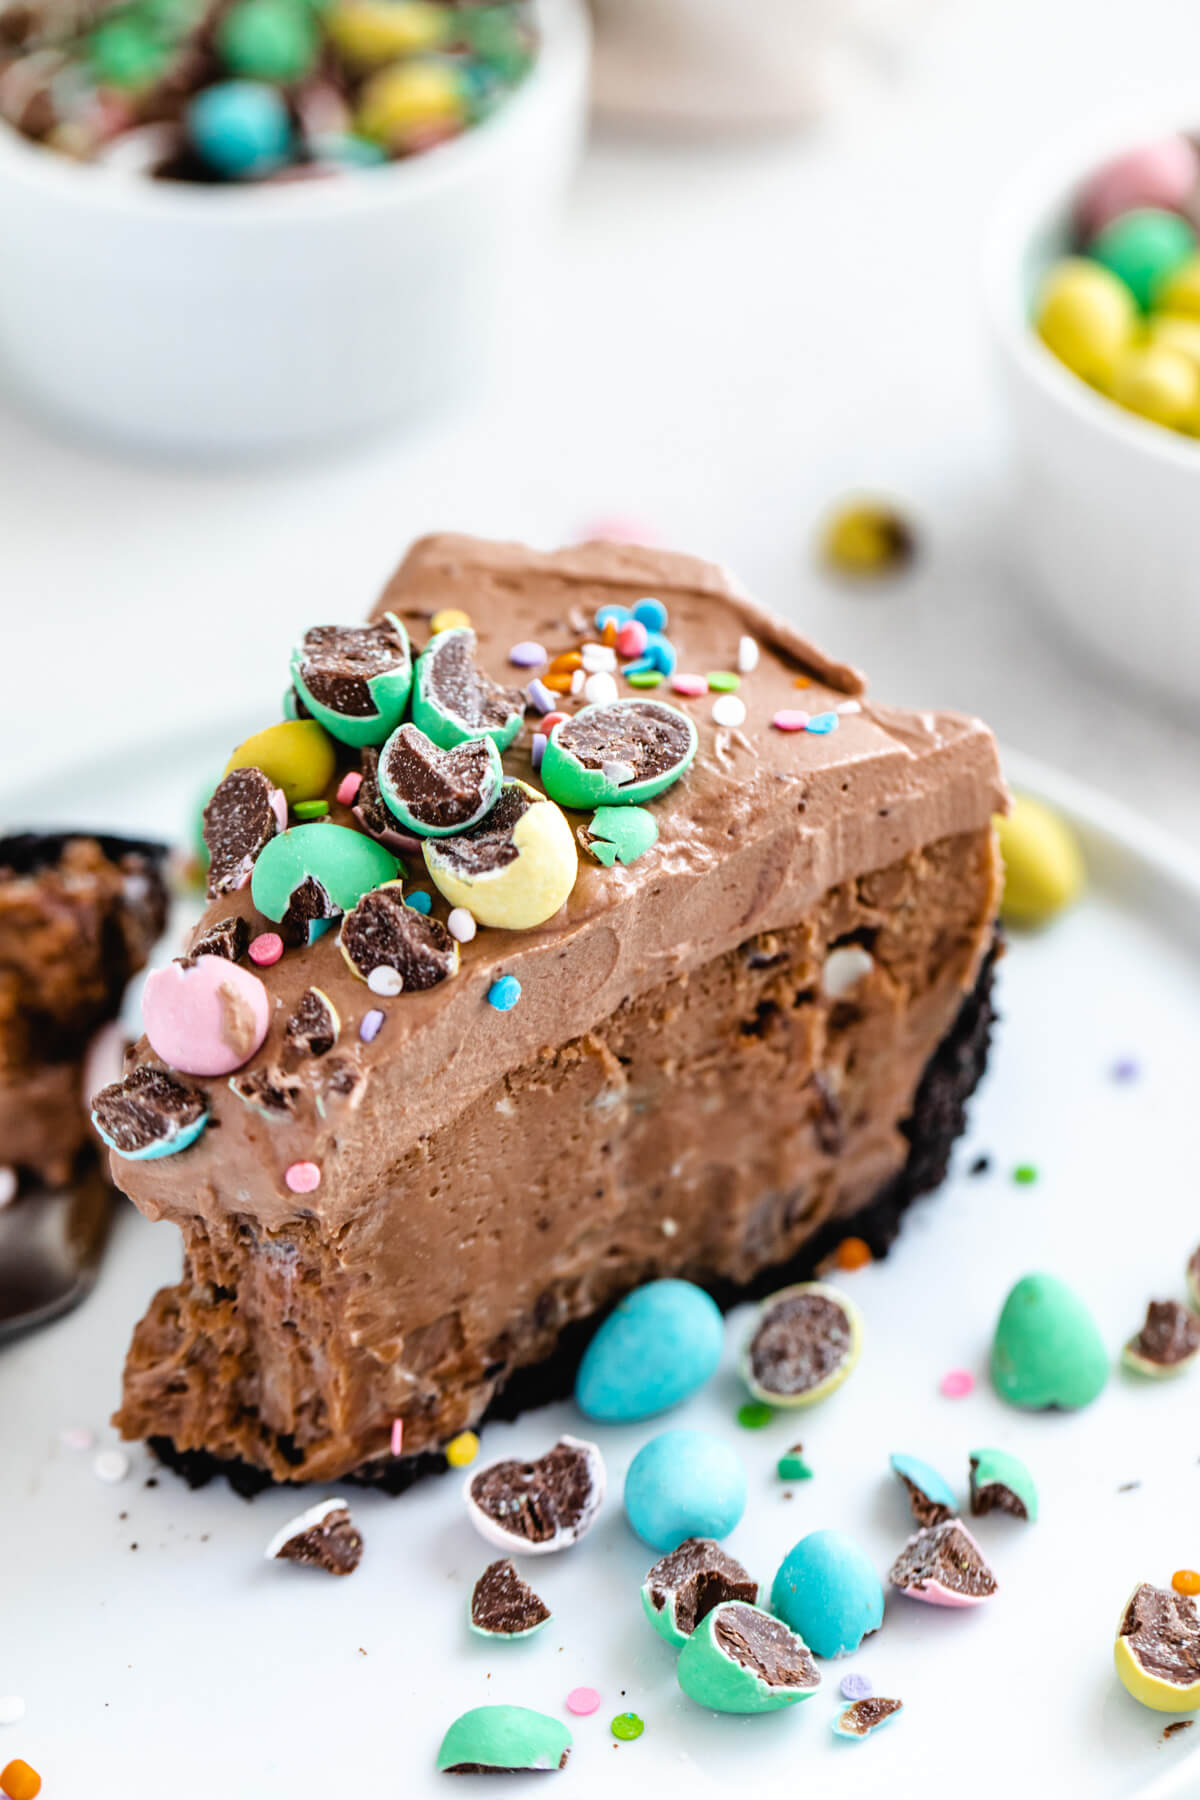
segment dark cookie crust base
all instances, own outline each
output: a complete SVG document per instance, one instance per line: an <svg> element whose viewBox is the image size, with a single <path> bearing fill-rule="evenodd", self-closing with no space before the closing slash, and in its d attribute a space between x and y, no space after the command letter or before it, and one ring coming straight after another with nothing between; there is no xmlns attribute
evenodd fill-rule
<svg viewBox="0 0 1200 1800"><path fill-rule="evenodd" d="M885 1255L898 1233L904 1212L917 1198L936 1189L946 1176L953 1144L966 1127L966 1106L985 1070L995 1012L993 1001L995 966L1003 947L997 940L985 960L973 992L965 1000L955 1022L925 1069L910 1117L903 1128L911 1148L903 1170L868 1205L850 1218L829 1222L791 1262L763 1271L751 1284L711 1283L708 1288L723 1310L809 1277L846 1236L861 1236L877 1259ZM480 1424L493 1419L511 1420L528 1410L559 1400L571 1392L580 1358L603 1315L571 1323L560 1336L554 1353L542 1362L519 1369L491 1405ZM196 1489L221 1476L245 1499L278 1484L262 1470L239 1459L222 1459L200 1450L178 1450L168 1437L150 1437L147 1442L157 1458ZM441 1451L427 1451L414 1456L379 1460L341 1479L398 1495L426 1475L446 1472L448 1465Z"/></svg>

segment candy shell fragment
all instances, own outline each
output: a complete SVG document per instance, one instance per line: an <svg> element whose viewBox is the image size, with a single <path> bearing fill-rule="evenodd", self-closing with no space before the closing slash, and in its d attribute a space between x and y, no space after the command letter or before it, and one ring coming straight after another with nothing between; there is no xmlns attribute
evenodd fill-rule
<svg viewBox="0 0 1200 1800"><path fill-rule="evenodd" d="M1064 1282L1048 1274L1031 1274L1017 1283L1006 1298L996 1329L991 1356L991 1377L997 1392L1013 1405L1033 1411L1054 1407L1070 1411L1090 1404L1103 1389L1109 1374L1108 1352L1094 1320L1083 1302Z"/></svg>
<svg viewBox="0 0 1200 1800"><path fill-rule="evenodd" d="M128 1160L149 1160L178 1153L193 1145L206 1127L210 1114L207 1098L201 1091L150 1065L140 1065L116 1083L104 1088L92 1099L91 1120L107 1147Z"/></svg>
<svg viewBox="0 0 1200 1800"><path fill-rule="evenodd" d="M901 1700L872 1696L856 1700L835 1714L832 1727L835 1736L854 1742L861 1742L898 1717L903 1708Z"/></svg>
<svg viewBox="0 0 1200 1800"><path fill-rule="evenodd" d="M143 1029L156 1055L165 1063L184 1074L203 1076L228 1075L245 1064L261 1047L270 1024L271 1003L262 980L246 968L217 957L207 956L153 970L145 982L142 1003Z"/></svg>
<svg viewBox="0 0 1200 1800"><path fill-rule="evenodd" d="M475 1708L461 1715L447 1730L438 1753L436 1767L441 1772L458 1774L561 1770L566 1765L574 1739L562 1721L526 1708L502 1705Z"/></svg>
<svg viewBox="0 0 1200 1800"><path fill-rule="evenodd" d="M574 1387L576 1403L588 1418L607 1423L625 1423L644 1419L676 1406L700 1388L713 1375L721 1356L725 1326L718 1306L704 1290L689 1282L669 1278L648 1282L623 1298L600 1326L585 1350Z"/></svg>
<svg viewBox="0 0 1200 1800"><path fill-rule="evenodd" d="M813 1472L803 1457L801 1444L797 1443L784 1452L778 1460L776 1468L779 1479L786 1482L812 1479Z"/></svg>
<svg viewBox="0 0 1200 1800"><path fill-rule="evenodd" d="M913 1517L923 1526L938 1524L957 1513L957 1503L953 1492L941 1476L927 1463L918 1458L900 1453L893 1453L890 1458L891 1468L905 1487Z"/></svg>
<svg viewBox="0 0 1200 1800"><path fill-rule="evenodd" d="M209 859L206 896L210 899L242 888L249 882L256 859L266 843L287 826L287 803L282 792L258 768L246 767L232 771L222 779L203 811L203 838Z"/></svg>
<svg viewBox="0 0 1200 1800"><path fill-rule="evenodd" d="M472 738L444 751L411 722L400 726L387 740L379 757L378 780L383 801L405 830L421 837L442 837L463 832L484 818L500 794L504 778L499 751L491 737Z"/></svg>
<svg viewBox="0 0 1200 1800"><path fill-rule="evenodd" d="M404 903L400 882L389 882L364 895L343 919L338 938L339 949L352 971L379 992L420 992L458 974L459 946L441 922ZM399 985L372 984L372 978L386 969L399 977Z"/></svg>
<svg viewBox="0 0 1200 1800"><path fill-rule="evenodd" d="M561 805L581 810L604 806L640 803L661 794L685 772L695 755L698 740L695 725L677 708L655 699L620 699L604 705L588 706L553 728L548 737L540 773L547 792ZM632 770L632 777L617 781L605 774L605 766L617 764Z"/></svg>
<svg viewBox="0 0 1200 1800"><path fill-rule="evenodd" d="M685 1642L676 1670L680 1687L695 1703L723 1713L755 1714L773 1711L809 1699L821 1684L821 1676L805 1642L778 1619L752 1605L739 1601L724 1602L709 1611Z"/></svg>
<svg viewBox="0 0 1200 1800"><path fill-rule="evenodd" d="M487 734L501 751L508 747L519 730L525 711L525 694L519 689L501 687L476 666L477 639L473 629L458 626L437 632L419 656L414 672L412 699L412 720L438 746L446 751L467 740Z"/></svg>
<svg viewBox="0 0 1200 1800"><path fill-rule="evenodd" d="M425 840L422 850L430 877L451 907L465 907L480 924L502 929L529 930L553 916L569 897L578 874L578 857L572 831L560 809L527 784L511 778L505 781L495 805L477 825L453 837Z"/></svg>
<svg viewBox="0 0 1200 1800"><path fill-rule="evenodd" d="M981 1516L993 1511L1001 1511L1031 1522L1036 1521L1038 1514L1037 1489L1029 1472L1022 1460L1009 1452L993 1449L970 1451L970 1509L973 1516Z"/></svg>
<svg viewBox="0 0 1200 1800"><path fill-rule="evenodd" d="M267 1560L285 1560L320 1568L334 1575L343 1576L353 1572L362 1558L363 1541L351 1518L346 1501L332 1497L312 1507L290 1520L276 1532L264 1552Z"/></svg>
<svg viewBox="0 0 1200 1800"><path fill-rule="evenodd" d="M695 1429L679 1428L662 1432L641 1447L627 1471L623 1500L630 1525L641 1539L659 1552L671 1552L690 1537L721 1539L734 1529L744 1513L747 1495L746 1470L739 1455L723 1439Z"/></svg>
<svg viewBox="0 0 1200 1800"><path fill-rule="evenodd" d="M292 655L291 670L294 686L309 712L339 741L357 747L382 744L403 717L413 680L411 653L406 628L394 614L386 613L378 622L364 626L321 626L310 629Z"/></svg>
<svg viewBox="0 0 1200 1800"><path fill-rule="evenodd" d="M932 1604L955 1608L973 1606L991 1599L997 1590L996 1581L977 1543L959 1520L953 1518L920 1530L908 1540L889 1571L889 1581L911 1598Z"/></svg>
<svg viewBox="0 0 1200 1800"><path fill-rule="evenodd" d="M764 1301L743 1356L742 1373L749 1391L758 1399L779 1407L799 1407L814 1404L834 1391L849 1376L861 1353L863 1326L857 1306L839 1290L822 1282L809 1282L782 1290Z"/></svg>
<svg viewBox="0 0 1200 1800"><path fill-rule="evenodd" d="M551 1618L550 1610L535 1592L521 1578L510 1560L502 1559L491 1563L474 1585L469 1606L469 1626L474 1633L485 1638L511 1640L529 1637L542 1628Z"/></svg>
<svg viewBox="0 0 1200 1800"><path fill-rule="evenodd" d="M1200 1356L1200 1320L1180 1302L1169 1300L1149 1302L1145 1320L1138 1333L1125 1344L1122 1354L1123 1365L1137 1374L1157 1379L1176 1376L1186 1371Z"/></svg>
<svg viewBox="0 0 1200 1800"><path fill-rule="evenodd" d="M333 741L320 724L311 720L286 720L253 735L236 748L226 767L225 776L236 769L249 766L259 769L274 786L281 788L290 806L301 800L323 797L336 772L336 756Z"/></svg>
<svg viewBox="0 0 1200 1800"><path fill-rule="evenodd" d="M771 1610L798 1634L815 1654L823 1659L854 1652L866 1636L880 1628L884 1613L883 1589L873 1564L856 1542L840 1531L827 1529L810 1533L789 1551L776 1574L771 1591Z"/></svg>
<svg viewBox="0 0 1200 1800"><path fill-rule="evenodd" d="M740 1564L712 1538L686 1538L678 1548L656 1562L647 1574L641 1590L643 1611L656 1633L675 1648L680 1649L713 1607L729 1601L742 1601L752 1606L758 1603L759 1587Z"/></svg>
<svg viewBox="0 0 1200 1800"><path fill-rule="evenodd" d="M464 1495L470 1520L486 1541L514 1554L539 1555L561 1550L577 1543L593 1525L605 1495L605 1469L598 1446L566 1435L542 1458L527 1463L510 1458L480 1467L466 1480Z"/></svg>
<svg viewBox="0 0 1200 1800"><path fill-rule="evenodd" d="M1122 1683L1135 1700L1153 1710L1170 1713L1190 1712L1200 1706L1200 1613L1193 1598L1144 1583L1135 1588L1122 1613L1114 1646L1114 1662Z"/></svg>

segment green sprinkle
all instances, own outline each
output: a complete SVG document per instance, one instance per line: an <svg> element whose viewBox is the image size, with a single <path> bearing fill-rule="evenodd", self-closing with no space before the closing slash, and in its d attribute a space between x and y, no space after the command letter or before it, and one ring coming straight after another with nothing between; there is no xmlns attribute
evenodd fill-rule
<svg viewBox="0 0 1200 1800"><path fill-rule="evenodd" d="M662 684L664 678L661 672L648 670L629 674L626 678L631 686L645 689L654 688Z"/></svg>
<svg viewBox="0 0 1200 1800"><path fill-rule="evenodd" d="M1038 1178L1038 1172L1036 1166L1029 1164L1019 1164L1013 1169L1012 1180L1019 1185L1030 1185L1036 1182Z"/></svg>
<svg viewBox="0 0 1200 1800"><path fill-rule="evenodd" d="M706 679L709 690L716 692L735 692L740 686L740 678L738 674L728 671L716 671L707 673Z"/></svg>
<svg viewBox="0 0 1200 1800"><path fill-rule="evenodd" d="M777 1474L782 1481L797 1481L811 1479L813 1472L803 1458L800 1445L795 1445L781 1456L777 1464Z"/></svg>
<svg viewBox="0 0 1200 1800"><path fill-rule="evenodd" d="M773 1410L766 1402L752 1401L743 1404L738 1410L737 1419L740 1425L748 1429L761 1429L772 1421L774 1414Z"/></svg>
<svg viewBox="0 0 1200 1800"><path fill-rule="evenodd" d="M628 1712L614 1716L610 1728L613 1736L619 1740L632 1741L641 1736L644 1730L644 1722L636 1713Z"/></svg>
<svg viewBox="0 0 1200 1800"><path fill-rule="evenodd" d="M297 818L310 821L324 817L329 813L330 809L328 801L321 799L310 799L296 802L291 809Z"/></svg>

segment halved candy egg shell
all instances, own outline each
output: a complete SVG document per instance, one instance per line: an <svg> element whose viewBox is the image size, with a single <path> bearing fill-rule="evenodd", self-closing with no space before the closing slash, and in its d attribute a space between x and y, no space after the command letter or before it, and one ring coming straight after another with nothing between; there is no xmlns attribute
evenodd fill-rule
<svg viewBox="0 0 1200 1800"><path fill-rule="evenodd" d="M413 722L440 748L447 750L470 739L487 735L502 752L516 737L524 718L525 696L521 690L503 688L475 666L476 635L470 627L459 626L436 633L419 656L414 669L411 714Z"/></svg>
<svg viewBox="0 0 1200 1800"><path fill-rule="evenodd" d="M348 912L366 892L396 878L398 861L376 841L353 829L324 821L296 826L269 841L257 858L251 880L251 895L255 906L265 917L282 922L294 891L308 878L318 883L338 911Z"/></svg>
<svg viewBox="0 0 1200 1800"><path fill-rule="evenodd" d="M569 824L560 809L523 781L507 779L495 804L481 823L454 837L424 840L423 853L429 876L451 907L465 907L481 925L510 930L528 930L551 918L568 899L578 874L578 855Z"/></svg>
<svg viewBox="0 0 1200 1800"><path fill-rule="evenodd" d="M413 683L413 666L407 630L395 614L386 612L377 624L359 627L318 627L308 633L292 652L290 667L294 689L313 718L342 743L356 747L381 744L402 720ZM364 685L371 712L347 713L318 698L310 685L323 658L328 662L339 660L337 652L317 640L319 632L335 633L347 646L340 656L347 690L360 694ZM368 667L372 649L376 644L375 661L393 652L393 664L365 677L354 669L356 659Z"/></svg>
<svg viewBox="0 0 1200 1800"><path fill-rule="evenodd" d="M540 772L547 793L560 804L575 810L639 803L661 794L683 775L695 756L699 738L693 721L679 709L656 700L622 699L586 707L555 725L546 742ZM635 771L628 780L612 771L627 768ZM650 771L639 776L641 767Z"/></svg>
<svg viewBox="0 0 1200 1800"><path fill-rule="evenodd" d="M379 791L389 811L410 834L432 838L454 836L470 829L488 814L500 794L504 780L503 765L495 741L487 736L469 739L445 751L415 725L409 722L393 732L382 748L378 766ZM425 796L414 790L420 775L425 775ZM433 815L445 817L449 822L437 824Z"/></svg>
<svg viewBox="0 0 1200 1800"><path fill-rule="evenodd" d="M1119 1679L1134 1699L1152 1710L1168 1713L1190 1712L1200 1706L1200 1612L1192 1598L1144 1582L1135 1588L1123 1610L1114 1644L1114 1660ZM1144 1638L1160 1666L1157 1670L1148 1667L1140 1653L1140 1640ZM1162 1664L1173 1656L1177 1663L1178 1681L1162 1673Z"/></svg>
<svg viewBox="0 0 1200 1800"><path fill-rule="evenodd" d="M593 1527L606 1491L606 1470L598 1445L564 1434L545 1456L525 1463L510 1457L471 1471L464 1485L464 1497L471 1522L484 1539L512 1555L543 1555L573 1546Z"/></svg>
<svg viewBox="0 0 1200 1800"><path fill-rule="evenodd" d="M556 1771L566 1764L573 1742L570 1731L559 1720L526 1708L508 1705L476 1707L457 1718L446 1732L437 1756L437 1769L442 1772L464 1772L482 1769L489 1772L535 1771Z"/></svg>
<svg viewBox="0 0 1200 1800"><path fill-rule="evenodd" d="M91 1108L91 1123L107 1147L126 1160L153 1160L182 1152L197 1141L211 1117L206 1095L152 1065L143 1064L95 1094Z"/></svg>
<svg viewBox="0 0 1200 1800"><path fill-rule="evenodd" d="M742 1357L742 1376L755 1399L780 1408L798 1408L815 1404L837 1389L854 1369L861 1353L864 1330L861 1314L852 1299L828 1283L808 1282L786 1288L769 1297L762 1304Z"/></svg>
<svg viewBox="0 0 1200 1800"><path fill-rule="evenodd" d="M889 1582L909 1597L933 1605L955 1608L972 1607L993 1599L998 1586L977 1542L959 1519L951 1518L912 1534L889 1571Z"/></svg>
<svg viewBox="0 0 1200 1800"><path fill-rule="evenodd" d="M778 1710L810 1698L821 1684L821 1676L803 1639L767 1612L742 1602L725 1602L708 1613L684 1644L677 1666L677 1678L682 1691L698 1704L723 1713L756 1714ZM778 1679L769 1679L760 1671L768 1666Z"/></svg>

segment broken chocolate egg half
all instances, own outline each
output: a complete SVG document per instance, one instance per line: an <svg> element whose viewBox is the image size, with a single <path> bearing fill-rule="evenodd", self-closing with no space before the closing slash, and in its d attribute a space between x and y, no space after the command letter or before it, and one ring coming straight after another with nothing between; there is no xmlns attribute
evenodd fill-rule
<svg viewBox="0 0 1200 1800"><path fill-rule="evenodd" d="M499 796L504 778L500 753L490 736L471 738L445 751L411 722L400 726L388 739L379 757L378 782L385 806L407 832L422 837L444 837L463 832L484 818Z"/></svg>
<svg viewBox="0 0 1200 1800"><path fill-rule="evenodd" d="M979 1546L959 1520L950 1519L921 1530L909 1538L889 1572L890 1583L912 1598L931 1604L957 1608L978 1605L992 1598L997 1590L997 1584Z"/></svg>
<svg viewBox="0 0 1200 1800"><path fill-rule="evenodd" d="M287 828L288 808L284 793L257 767L243 767L224 776L204 808L202 834L209 858L207 893L209 899L244 888L250 880L257 857L268 841Z"/></svg>
<svg viewBox="0 0 1200 1800"><path fill-rule="evenodd" d="M551 1618L550 1609L520 1576L510 1560L503 1559L491 1563L475 1584L469 1604L469 1625L473 1632L486 1638L511 1640L527 1638L542 1628Z"/></svg>
<svg viewBox="0 0 1200 1800"><path fill-rule="evenodd" d="M301 996L285 1025L284 1033L285 1047L292 1057L321 1057L334 1047L340 1031L340 1018L332 1000L318 987L310 987Z"/></svg>
<svg viewBox="0 0 1200 1800"><path fill-rule="evenodd" d="M956 1513L958 1504L948 1484L929 1464L918 1458L902 1453L891 1453L890 1466L905 1488L913 1517L923 1526L940 1523Z"/></svg>
<svg viewBox="0 0 1200 1800"><path fill-rule="evenodd" d="M172 1068L191 1075L210 1076L227 1075L247 1062L261 1046L269 1028L271 1005L264 983L248 969L218 957L205 956L193 961L178 961L149 973L142 995L142 1025L154 1053Z"/></svg>
<svg viewBox="0 0 1200 1800"><path fill-rule="evenodd" d="M292 1519L277 1531L264 1552L267 1560L285 1560L321 1568L332 1574L342 1576L352 1573L362 1558L363 1540L352 1520L345 1499L331 1498L312 1507Z"/></svg>
<svg viewBox="0 0 1200 1800"><path fill-rule="evenodd" d="M1021 1459L1009 1452L995 1449L979 1449L970 1452L970 1507L973 1517L996 1511L1006 1512L1022 1520L1036 1521L1038 1514L1038 1499L1036 1487L1029 1470Z"/></svg>
<svg viewBox="0 0 1200 1800"><path fill-rule="evenodd" d="M231 916L213 922L193 941L184 960L195 960L203 956L214 956L233 962L238 962L248 949L250 937L249 926L245 919L239 916Z"/></svg>
<svg viewBox="0 0 1200 1800"><path fill-rule="evenodd" d="M658 796L683 775L695 756L698 740L695 724L677 708L654 700L620 699L584 707L573 716L557 722L547 739L539 773L548 794L561 805L576 810L635 804Z"/></svg>
<svg viewBox="0 0 1200 1800"><path fill-rule="evenodd" d="M352 807L353 815L364 830L398 858L408 854L419 853L421 840L414 834L400 829L398 820L384 802L379 784L379 749L366 745L361 752L361 782ZM405 874L402 862L397 872Z"/></svg>
<svg viewBox="0 0 1200 1800"><path fill-rule="evenodd" d="M777 1618L743 1601L729 1601L712 1608L687 1640L678 1659L677 1678L683 1692L700 1705L723 1713L752 1714L773 1711L809 1699L821 1684L821 1676L804 1641Z"/></svg>
<svg viewBox="0 0 1200 1800"><path fill-rule="evenodd" d="M573 1744L571 1733L561 1721L528 1708L506 1705L474 1707L454 1721L444 1736L437 1757L437 1770L452 1774L548 1772L564 1769Z"/></svg>
<svg viewBox="0 0 1200 1800"><path fill-rule="evenodd" d="M1200 1321L1182 1302L1168 1301L1150 1301L1142 1328L1123 1346L1122 1359L1125 1366L1135 1373L1155 1379L1171 1377L1184 1373L1200 1357Z"/></svg>
<svg viewBox="0 0 1200 1800"><path fill-rule="evenodd" d="M338 741L357 747L381 744L403 718L413 681L411 650L405 627L395 614L387 613L376 623L364 626L318 626L309 630L292 654L291 671L295 692L309 713Z"/></svg>
<svg viewBox="0 0 1200 1800"><path fill-rule="evenodd" d="M360 979L368 982L375 969L394 969L402 981L396 992L422 992L457 974L459 966L459 945L440 921L404 904L401 882L389 882L364 895L343 919L337 943L348 965Z"/></svg>
<svg viewBox="0 0 1200 1800"><path fill-rule="evenodd" d="M712 1538L689 1538L653 1565L647 1574L641 1590L643 1610L655 1632L676 1649L682 1648L699 1624L716 1606L736 1600L754 1606L759 1598L759 1586L739 1563Z"/></svg>
<svg viewBox="0 0 1200 1800"><path fill-rule="evenodd" d="M872 1695L856 1701L835 1713L832 1726L835 1736L851 1741L861 1742L895 1720L903 1709L903 1703L898 1699L880 1697Z"/></svg>
<svg viewBox="0 0 1200 1800"><path fill-rule="evenodd" d="M361 832L325 821L296 826L271 840L257 859L251 881L252 902L265 917L280 923L289 942L313 942L337 916L350 911L365 893L397 877L398 865L389 851Z"/></svg>
<svg viewBox="0 0 1200 1800"><path fill-rule="evenodd" d="M593 1525L605 1495L605 1468L598 1446L566 1435L546 1454L532 1463L507 1458L474 1471L465 1482L464 1494L471 1521L486 1541L513 1554L540 1555L564 1549L578 1542Z"/></svg>
<svg viewBox="0 0 1200 1800"><path fill-rule="evenodd" d="M864 1326L858 1308L844 1293L827 1283L810 1282L783 1289L764 1301L743 1355L742 1370L747 1387L755 1398L777 1407L804 1407L818 1402L838 1388L855 1367L861 1352Z"/></svg>
<svg viewBox="0 0 1200 1800"><path fill-rule="evenodd" d="M422 848L429 876L451 907L465 907L480 924L501 929L528 930L551 918L568 899L578 874L578 857L570 827L559 807L522 781L507 778L489 814L471 829L452 837L426 840Z"/></svg>
<svg viewBox="0 0 1200 1800"><path fill-rule="evenodd" d="M1135 1700L1156 1711L1172 1713L1188 1712L1200 1706L1200 1615L1194 1598L1144 1583L1135 1588L1123 1611L1114 1645L1115 1666L1122 1683Z"/></svg>
<svg viewBox="0 0 1200 1800"><path fill-rule="evenodd" d="M415 666L412 697L412 720L418 728L445 751L470 739L487 735L501 752L513 741L523 721L526 701L522 689L502 687L476 666L477 638L471 627L457 627L438 632L422 651Z"/></svg>
<svg viewBox="0 0 1200 1800"><path fill-rule="evenodd" d="M150 1065L141 1065L118 1081L100 1090L92 1100L90 1119L107 1147L127 1160L150 1160L179 1153L194 1144L207 1125L210 1115L207 1097L199 1090Z"/></svg>

